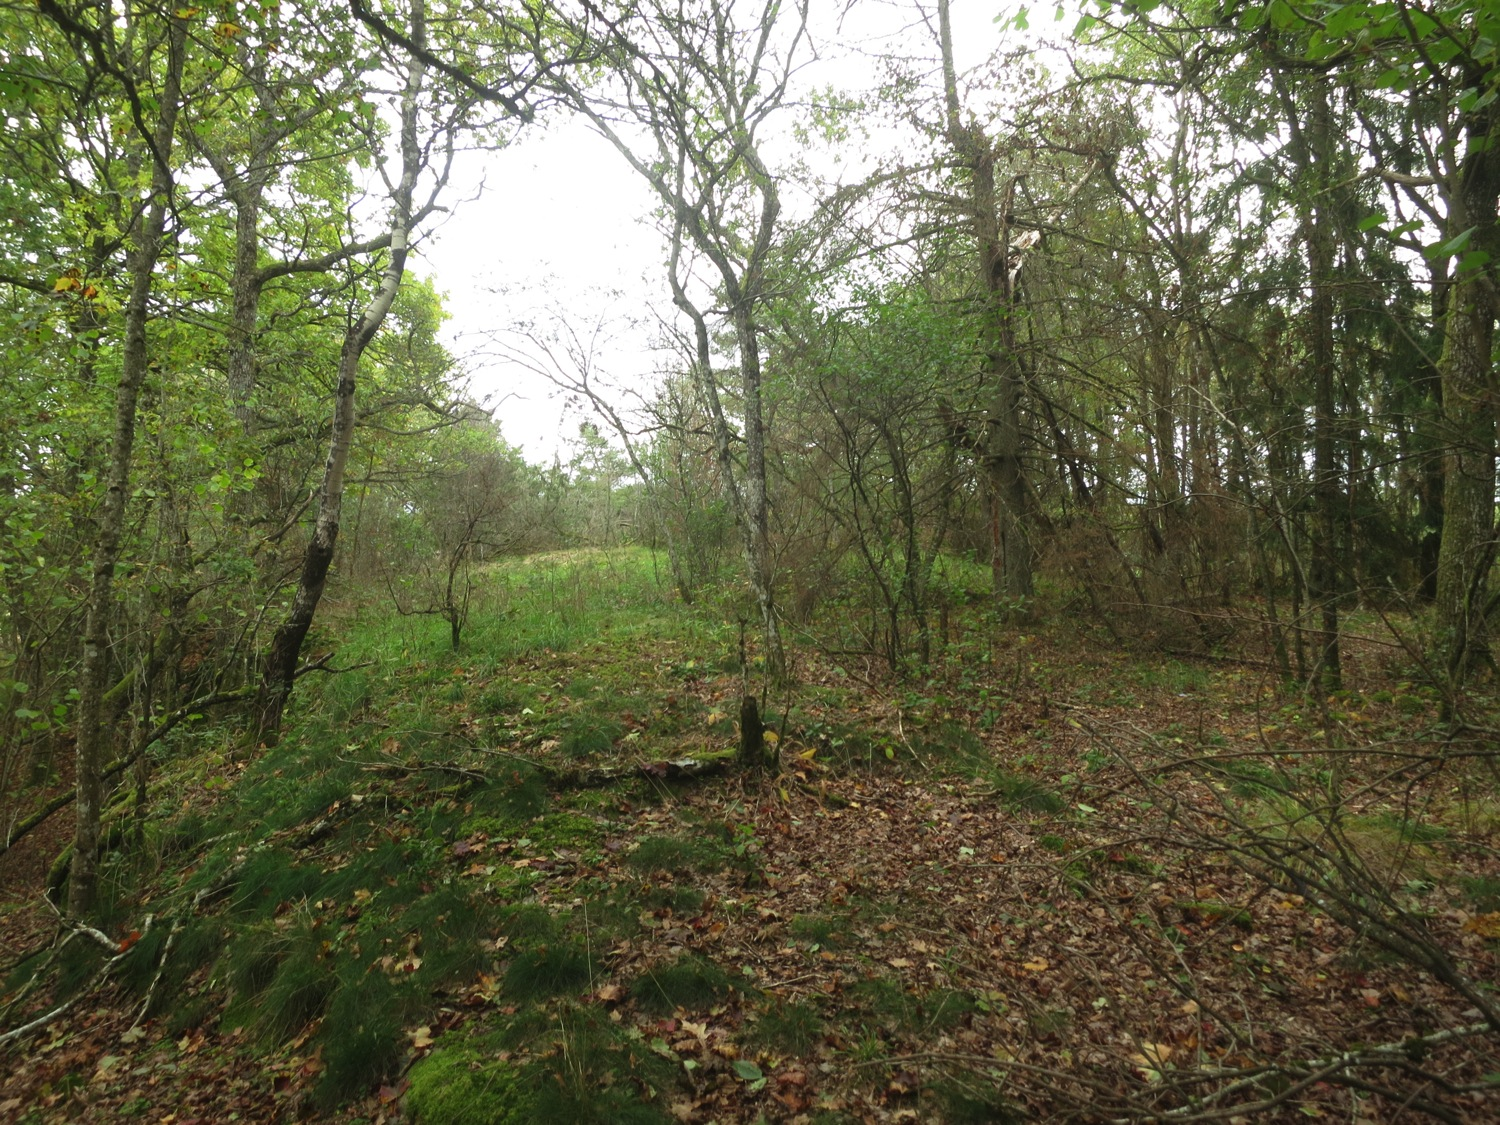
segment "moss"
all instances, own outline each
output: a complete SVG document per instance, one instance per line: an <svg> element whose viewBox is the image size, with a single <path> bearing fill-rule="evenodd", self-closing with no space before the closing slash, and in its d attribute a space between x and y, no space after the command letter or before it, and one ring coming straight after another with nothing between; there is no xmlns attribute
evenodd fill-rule
<svg viewBox="0 0 1500 1125"><path fill-rule="evenodd" d="M421 1125L524 1125L535 1120L532 1098L520 1075L505 1063L496 1061L483 1062L478 1051L466 1047L439 1048L411 1067L405 1103L413 1121Z"/></svg>
<svg viewBox="0 0 1500 1125"><path fill-rule="evenodd" d="M636 849L626 857L626 864L638 871L660 871L675 872L685 870L711 872L725 867L726 857L722 847L710 839L702 838L653 836L642 839Z"/></svg>
<svg viewBox="0 0 1500 1125"><path fill-rule="evenodd" d="M537 818L526 830L522 841L518 841L518 846L523 846L523 840L529 840L531 850L540 853L549 853L558 850L581 850L598 844L603 839L603 828L594 818L573 812L557 812Z"/></svg>

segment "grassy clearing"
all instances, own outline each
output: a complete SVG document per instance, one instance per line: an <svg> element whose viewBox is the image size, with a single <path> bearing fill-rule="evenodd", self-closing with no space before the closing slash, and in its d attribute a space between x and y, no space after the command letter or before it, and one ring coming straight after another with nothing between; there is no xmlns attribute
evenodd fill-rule
<svg viewBox="0 0 1500 1125"><path fill-rule="evenodd" d="M1209 1070L1296 1063L1298 1048L1257 1041L1257 1030L1297 1018L1304 1042L1340 1050L1462 1024L1471 1001L1391 953L1391 928L1417 917L1464 979L1493 980L1500 879L1482 756L1429 763L1421 777L1392 771L1380 747L1428 748L1409 681L1341 700L1334 755L1323 710L1224 666L1123 658L1081 646L1064 618L1047 633L998 634L976 604L922 678L888 682L805 652L797 691L767 702L781 767L771 777L672 787L646 777L593 789L557 785L567 770L725 751L735 744L738 632L677 605L650 554L630 551L553 557L493 567L459 653L434 621L375 613L352 622L339 662L363 666L302 690L283 744L246 762L199 754L163 780L152 876L121 856L107 872L122 926L147 902L161 922L138 940L115 974L132 1013L84 1059L46 1051L27 1064L39 1121L124 1119L158 1106L120 1074L92 1078L100 1055L267 1076L235 1111L256 1119L293 1112L426 1122L863 1120L1000 1121L1062 1116L1104 1096L1115 1112L1183 1105ZM18 966L5 986L13 993L41 969L58 997L89 987L105 954L78 942ZM1370 1099L1331 1082L1297 1099L1295 1113L1377 1111ZM1482 1063L1451 1044L1443 1064L1478 1084L1463 1097L1488 1108ZM149 1004L139 1036L118 1035Z"/></svg>

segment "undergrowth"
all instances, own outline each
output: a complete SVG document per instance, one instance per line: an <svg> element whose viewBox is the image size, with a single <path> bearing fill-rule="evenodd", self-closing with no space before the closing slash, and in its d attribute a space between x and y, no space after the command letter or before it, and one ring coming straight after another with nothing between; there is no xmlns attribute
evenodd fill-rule
<svg viewBox="0 0 1500 1125"><path fill-rule="evenodd" d="M373 610L350 621L338 661L356 670L301 685L281 743L238 760L222 751L164 764L152 833L155 872L123 853L107 857L108 926L125 928L148 901L157 923L123 945L115 975L161 1052L184 1051L211 1034L284 1065L317 1111L336 1117L396 1100L421 1125L756 1119L855 1120L877 1107L927 1121L1022 1120L1042 1095L1016 1089L1004 1062L1083 1056L1083 1036L1146 1044L1129 1075L1188 1048L1175 1018L1195 1003L1194 957L1210 957L1248 1006L1282 985L1276 960L1259 952L1322 892L1348 893L1367 874L1381 881L1374 908L1483 918L1500 910L1500 871L1458 863L1494 810L1467 777L1425 804L1392 786L1339 805L1350 766L1320 753L1305 701L1244 686L1184 660L1088 660L1029 635L1000 636L961 564L943 575L954 605L973 607L929 667L896 682L829 660L787 697L765 699L776 764L761 777L674 787L652 771L594 786L584 771L733 751L739 699L738 634L722 611L682 608L647 551L556 556L490 568L457 653L441 623ZM82 940L17 963L5 984L15 994L37 973L59 1001L82 992L114 953ZM1382 728L1417 720L1414 689L1338 702ZM1126 929L1064 976L1058 969L1082 930L1112 925ZM1332 838L1346 851L1332 876L1302 857ZM1226 1032L1206 1016L1187 1021L1205 1045ZM1116 960L1129 966L1129 984L1103 982ZM1161 717L1146 713L1144 699L1171 700Z"/></svg>

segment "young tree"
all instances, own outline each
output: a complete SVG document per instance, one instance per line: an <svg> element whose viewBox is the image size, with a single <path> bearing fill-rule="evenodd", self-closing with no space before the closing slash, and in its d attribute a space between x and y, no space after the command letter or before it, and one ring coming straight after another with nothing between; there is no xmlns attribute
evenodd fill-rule
<svg viewBox="0 0 1500 1125"><path fill-rule="evenodd" d="M97 890L99 829L103 797L102 768L109 737L103 714L109 664L109 631L116 611L115 574L120 562L128 512L138 401L152 359L147 329L157 265L164 248L175 178L171 162L178 113L182 105L187 36L185 15L131 8L125 13L123 26L109 5L70 13L45 0L41 10L63 33L96 82L115 86L123 95L139 148L135 157L146 170L145 183L130 211L126 273L128 288L121 311L121 344L102 500L94 542L84 624L76 719L76 818L68 904L70 914L85 917L93 908ZM127 31L124 43L116 41L116 30Z"/></svg>
<svg viewBox="0 0 1500 1125"><path fill-rule="evenodd" d="M421 54L427 43L425 0L414 0L410 13L410 40L417 49L397 69L404 74L397 109L396 141L399 156L393 177L382 167L389 198L388 257L375 292L347 328L339 356L335 401L327 456L317 493L315 521L288 616L273 636L265 661L256 717L256 738L273 744L279 736L283 712L295 680L302 646L324 591L337 540L346 469L356 420L355 397L361 358L390 312L403 278L412 238L419 222L435 208L437 196L446 183L457 133L465 123L463 110L449 110L440 121L436 136L423 136L422 125L428 91L428 67ZM416 197L419 180L435 153L437 162L430 200L422 205Z"/></svg>
<svg viewBox="0 0 1500 1125"><path fill-rule="evenodd" d="M651 0L632 22L610 24L603 42L614 66L614 87L591 92L565 82L557 89L605 137L660 198L670 239L668 278L674 303L692 325L692 373L710 420L722 485L734 511L746 561L746 573L761 615L767 674L776 681L788 673L778 617L767 473L767 418L761 314L772 284L769 269L782 215L778 180L763 156L761 131L781 108L806 43L807 4L799 0L788 13L777 0L762 5L752 21L740 23L743 6L724 0L694 6ZM738 419L725 402L716 375L713 311L701 287L706 283L722 302L738 375Z"/></svg>

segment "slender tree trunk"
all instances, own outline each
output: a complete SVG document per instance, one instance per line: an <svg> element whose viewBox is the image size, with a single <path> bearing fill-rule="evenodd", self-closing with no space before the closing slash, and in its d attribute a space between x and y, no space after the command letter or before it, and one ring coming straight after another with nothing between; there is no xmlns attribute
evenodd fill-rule
<svg viewBox="0 0 1500 1125"><path fill-rule="evenodd" d="M99 836L103 797L102 762L109 739L104 722L103 699L109 663L109 629L115 613L114 573L120 557L128 505L138 399L150 362L147 326L154 273L163 248L172 173L169 164L180 101L186 20L169 16L167 31L167 59L158 105L158 116L151 142L154 149L148 199L133 230L133 244L128 257L130 288L125 305L120 379L116 389L113 427L105 489L94 550L86 615L76 723L76 815L68 904L71 915L84 916L93 909L97 892Z"/></svg>
<svg viewBox="0 0 1500 1125"><path fill-rule="evenodd" d="M1342 685L1339 626L1341 495L1336 447L1335 366L1334 233L1330 189L1333 128L1326 79L1315 78L1308 87L1312 103L1304 152L1304 171L1318 190L1314 201L1305 207L1304 219L1311 297L1308 311L1311 361L1314 381L1314 510L1311 529L1312 547L1309 596L1320 615L1318 669L1324 690L1334 690Z"/></svg>
<svg viewBox="0 0 1500 1125"><path fill-rule="evenodd" d="M401 106L400 139L402 162L400 177L392 192L389 258L378 288L357 322L349 327L341 349L329 448L317 498L317 512L290 612L272 639L265 663L256 716L256 738L269 746L278 741L285 706L292 690L302 647L324 590L336 547L347 463L356 422L355 401L359 361L391 309L404 274L413 217L413 197L423 155L417 134L418 104L425 76L425 63L411 57ZM425 43L425 12L420 0L412 8L412 39L419 44Z"/></svg>

